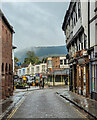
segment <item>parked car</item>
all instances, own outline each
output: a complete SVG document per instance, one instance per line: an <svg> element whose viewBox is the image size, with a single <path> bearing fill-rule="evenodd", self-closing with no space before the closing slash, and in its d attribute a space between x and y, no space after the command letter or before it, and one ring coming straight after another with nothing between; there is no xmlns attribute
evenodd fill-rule
<svg viewBox="0 0 97 120"><path fill-rule="evenodd" d="M32 79L28 79L27 83L30 85L32 85L34 80Z"/></svg>

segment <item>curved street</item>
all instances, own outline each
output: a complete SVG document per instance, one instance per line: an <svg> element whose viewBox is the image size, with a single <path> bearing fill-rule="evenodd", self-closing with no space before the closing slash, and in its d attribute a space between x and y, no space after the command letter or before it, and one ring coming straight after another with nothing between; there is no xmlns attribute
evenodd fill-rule
<svg viewBox="0 0 97 120"><path fill-rule="evenodd" d="M25 97L25 98L22 103L18 105L15 111L15 112L10 115L11 117L9 118L15 118L13 119L18 118L85 118L85 116L73 107L72 104L71 104L64 99L63 99L56 94L56 92L61 90L61 91L64 89L53 88L55 89L50 89L46 88L48 89L44 89L32 91L28 92L26 96Z"/></svg>

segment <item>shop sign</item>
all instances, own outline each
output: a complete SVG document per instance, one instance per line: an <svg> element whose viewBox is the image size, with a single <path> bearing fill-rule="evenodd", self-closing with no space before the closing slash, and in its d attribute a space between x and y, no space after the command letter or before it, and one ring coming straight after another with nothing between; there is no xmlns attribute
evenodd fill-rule
<svg viewBox="0 0 97 120"><path fill-rule="evenodd" d="M84 48L83 50L79 51L76 52L76 57L83 56L84 56L88 55L87 50L86 52Z"/></svg>
<svg viewBox="0 0 97 120"><path fill-rule="evenodd" d="M84 64L85 62L85 60L83 59L79 59L78 62L80 64Z"/></svg>
<svg viewBox="0 0 97 120"><path fill-rule="evenodd" d="M87 51L83 51L83 56L89 55L87 53Z"/></svg>

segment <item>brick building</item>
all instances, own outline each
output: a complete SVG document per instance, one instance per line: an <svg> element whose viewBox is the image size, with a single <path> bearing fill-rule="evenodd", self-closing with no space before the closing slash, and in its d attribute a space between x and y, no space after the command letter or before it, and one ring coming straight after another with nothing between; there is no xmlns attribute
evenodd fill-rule
<svg viewBox="0 0 97 120"><path fill-rule="evenodd" d="M51 86L58 85L64 85L65 81L69 79L66 78L68 78L69 70L68 59L67 61L66 56L60 56L62 57L58 56L54 56L52 57L48 57L47 60L47 66L48 80L48 84L53 85Z"/></svg>
<svg viewBox="0 0 97 120"><path fill-rule="evenodd" d="M0 70L0 74L1 78L0 76L1 82L1 88L0 90L2 94L1 93L2 99L6 99L6 97L8 97L12 95L13 95L13 68L12 53L12 37L14 32L13 28L9 23L5 16L4 15L0 9L0 29L1 27L0 36L0 42L1 40L0 47L0 67L1 65Z"/></svg>

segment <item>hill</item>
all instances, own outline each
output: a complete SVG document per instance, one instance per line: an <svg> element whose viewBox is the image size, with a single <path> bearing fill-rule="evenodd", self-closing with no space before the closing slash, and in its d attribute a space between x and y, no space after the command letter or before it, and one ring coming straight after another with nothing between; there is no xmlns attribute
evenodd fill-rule
<svg viewBox="0 0 97 120"><path fill-rule="evenodd" d="M62 56L67 54L68 53L67 50L66 46L51 46L49 47L32 47L28 49L25 49L15 52L15 56L18 57L21 62L23 62L23 61L26 56L27 51L34 51L36 55L37 56L41 59L45 57L54 56Z"/></svg>

